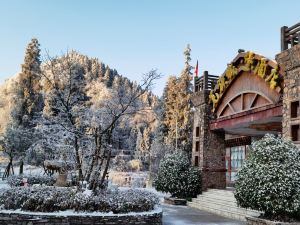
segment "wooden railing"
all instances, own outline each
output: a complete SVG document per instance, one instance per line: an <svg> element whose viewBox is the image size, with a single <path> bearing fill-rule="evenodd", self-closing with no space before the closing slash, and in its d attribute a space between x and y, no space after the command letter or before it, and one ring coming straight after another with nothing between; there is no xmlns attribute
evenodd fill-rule
<svg viewBox="0 0 300 225"><path fill-rule="evenodd" d="M208 71L204 71L203 75L200 77L195 77L194 82L194 91L197 92L205 90L209 90L213 89L216 84L219 77L214 75L210 75L209 76Z"/></svg>
<svg viewBox="0 0 300 225"><path fill-rule="evenodd" d="M294 46L295 45L299 44L300 36L300 23L298 23L290 27L284 26L281 29L281 51L283 51L289 48Z"/></svg>

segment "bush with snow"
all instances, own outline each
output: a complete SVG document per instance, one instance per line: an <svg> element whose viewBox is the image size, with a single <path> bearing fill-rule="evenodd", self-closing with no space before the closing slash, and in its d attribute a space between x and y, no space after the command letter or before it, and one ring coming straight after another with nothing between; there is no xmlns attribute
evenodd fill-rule
<svg viewBox="0 0 300 225"><path fill-rule="evenodd" d="M23 186L24 184L23 180L24 180L25 177L27 180L27 184L29 185L38 184L42 185L43 184L49 186L50 186L54 185L55 181L55 179L54 177L38 175L31 175L25 174L23 175L13 175L9 177L8 176L7 183L12 187Z"/></svg>
<svg viewBox="0 0 300 225"><path fill-rule="evenodd" d="M249 157L245 162L242 168L238 173L238 178L235 187L235 197L239 206L256 210L263 211L266 218L284 220L287 218L295 217L295 214L300 211L300 150L290 141L283 140L281 137L277 137L269 134L252 145Z"/></svg>
<svg viewBox="0 0 300 225"><path fill-rule="evenodd" d="M166 155L160 164L157 177L155 178L154 183L155 188L159 191L165 192L169 192L173 197L184 198L193 197L201 192L201 175L199 171L195 167L191 166L188 158L186 154L182 153L174 153L172 154Z"/></svg>
<svg viewBox="0 0 300 225"><path fill-rule="evenodd" d="M31 187L17 187L6 190L0 194L0 204L2 209L21 209L25 211L42 212L49 212L69 210L89 212L111 212L116 213L141 212L153 210L155 205L159 204L159 199L155 194L147 191L134 189L109 191L100 193L100 192L94 195L90 192L81 192L71 188L64 188L40 186L33 186Z"/></svg>

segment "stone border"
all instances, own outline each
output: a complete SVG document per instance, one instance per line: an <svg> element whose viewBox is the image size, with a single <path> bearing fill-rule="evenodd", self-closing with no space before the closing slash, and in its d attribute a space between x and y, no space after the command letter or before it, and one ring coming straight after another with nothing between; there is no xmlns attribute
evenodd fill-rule
<svg viewBox="0 0 300 225"><path fill-rule="evenodd" d="M173 205L185 205L187 204L187 200L185 199L176 198L170 197L165 197L164 200L165 203Z"/></svg>
<svg viewBox="0 0 300 225"><path fill-rule="evenodd" d="M300 222L294 222L290 223L288 222L284 222L272 221L260 218L254 217L246 217L247 225L300 225Z"/></svg>
<svg viewBox="0 0 300 225"><path fill-rule="evenodd" d="M99 224L108 225L138 225L162 225L162 216L163 214L161 209L157 209L147 212L139 213L117 214L93 213L82 214L78 213L72 213L64 215L63 213L40 213L20 212L5 210L0 211L0 225L20 225L18 224L26 225L101 225Z"/></svg>

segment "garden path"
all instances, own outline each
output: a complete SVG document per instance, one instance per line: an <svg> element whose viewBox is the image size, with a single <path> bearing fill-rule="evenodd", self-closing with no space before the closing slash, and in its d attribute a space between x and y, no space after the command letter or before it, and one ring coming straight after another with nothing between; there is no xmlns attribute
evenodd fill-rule
<svg viewBox="0 0 300 225"><path fill-rule="evenodd" d="M163 212L163 225L245 225L246 223L222 217L208 212L196 209L186 206L175 206L166 204L162 204Z"/></svg>

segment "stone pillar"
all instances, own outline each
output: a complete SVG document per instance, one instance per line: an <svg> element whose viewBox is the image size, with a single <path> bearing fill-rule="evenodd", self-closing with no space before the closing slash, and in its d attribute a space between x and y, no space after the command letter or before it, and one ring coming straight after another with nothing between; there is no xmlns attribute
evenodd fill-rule
<svg viewBox="0 0 300 225"><path fill-rule="evenodd" d="M208 188L216 188L221 189L226 188L226 178L225 155L225 136L224 132L217 133L210 131L209 126L210 119L212 118L212 114L210 105L208 104L208 100L209 90L201 90L193 94L192 99L195 109L194 113L193 132L193 140L192 161L193 165L199 166L202 173L202 190L206 190Z"/></svg>
<svg viewBox="0 0 300 225"><path fill-rule="evenodd" d="M282 130L282 134L284 138L288 139L292 139L296 144L300 144L300 115L299 111L300 95L300 45L295 45L295 46L280 53L276 56L276 60L278 63L281 71L283 71L284 78L283 99L283 107Z"/></svg>

